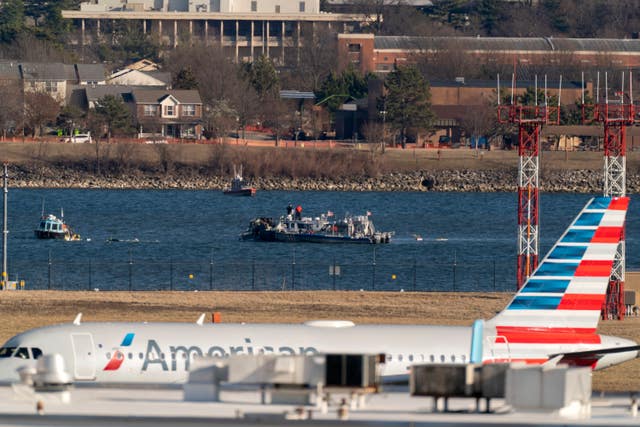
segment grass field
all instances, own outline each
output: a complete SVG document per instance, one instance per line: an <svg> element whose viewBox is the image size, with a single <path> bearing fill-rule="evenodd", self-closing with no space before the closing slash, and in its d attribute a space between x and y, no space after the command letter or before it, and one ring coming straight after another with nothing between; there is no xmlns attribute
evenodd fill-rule
<svg viewBox="0 0 640 427"><path fill-rule="evenodd" d="M101 143L97 144L31 143L0 143L0 160L15 165L45 165L80 164L89 169L98 158L102 164L115 163L127 168L153 168L159 170L165 169L167 164L209 168L218 173L223 165L226 173L235 163L244 163L246 174L264 173L276 175L287 172L288 163L293 159L300 165L300 159L308 159L312 165L329 158L336 171L341 163L345 172L353 169L354 159L373 163L378 172L448 169L474 169L479 170L516 169L518 164L517 151L494 150L486 152L469 149L387 149L383 154L362 143L358 149L352 148L316 149L308 145L304 148L253 147L249 145L221 144L192 144L170 145ZM546 151L541 154L540 167L543 174L545 170L588 169L602 169L602 153L585 151L579 152ZM627 165L629 171L636 171L640 162L640 152L628 152Z"/></svg>
<svg viewBox="0 0 640 427"><path fill-rule="evenodd" d="M46 325L71 322L78 312L83 312L83 321L162 321L195 322L201 313L221 312L222 322L274 323L296 323L314 319L332 319L351 320L357 323L371 323L469 325L476 319L488 319L507 304L512 295L504 293L420 293L398 292L334 292L328 291L306 292L85 292L59 291L5 291L0 294L0 340L3 341L24 330ZM594 373L593 390L614 391L640 390L640 359ZM640 317L623 320L601 322L599 333L624 337L640 341Z"/></svg>

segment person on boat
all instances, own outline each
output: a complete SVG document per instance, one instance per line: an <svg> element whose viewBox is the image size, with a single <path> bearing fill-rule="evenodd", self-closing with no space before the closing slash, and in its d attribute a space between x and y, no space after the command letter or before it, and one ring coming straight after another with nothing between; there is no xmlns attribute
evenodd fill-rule
<svg viewBox="0 0 640 427"><path fill-rule="evenodd" d="M289 203L286 209L288 217L290 215L292 215L293 211L293 207L291 203Z"/></svg>
<svg viewBox="0 0 640 427"><path fill-rule="evenodd" d="M298 205L295 210L295 217L298 221L299 220L301 219L302 209L301 205Z"/></svg>

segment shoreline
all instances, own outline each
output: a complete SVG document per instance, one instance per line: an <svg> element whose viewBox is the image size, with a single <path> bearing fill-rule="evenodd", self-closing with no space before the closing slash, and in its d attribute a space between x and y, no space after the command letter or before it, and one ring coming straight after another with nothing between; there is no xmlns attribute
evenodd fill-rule
<svg viewBox="0 0 640 427"><path fill-rule="evenodd" d="M369 147L324 149L318 148L258 147L228 144L193 144L159 145L121 143L79 144L45 143L5 143L0 144L0 160L10 165L10 187L18 188L170 189L221 190L229 185L235 167L243 166L247 182L259 190L335 191L512 192L517 190L519 157L516 150L428 149L389 149L382 153ZM601 193L603 186L603 153L592 151L541 151L539 158L539 183L541 192L561 192ZM628 151L627 156L627 189L629 193L640 192L640 151Z"/></svg>
<svg viewBox="0 0 640 427"><path fill-rule="evenodd" d="M427 192L513 192L517 190L517 170L450 170L446 169L436 170L423 169L409 172L393 172L382 174L376 177L344 177L336 179L303 177L297 178L282 176L247 178L247 182L259 190L266 191L278 190L287 191L404 191ZM96 174L83 170L52 166L29 167L23 165L10 172L10 188L120 189L160 190L171 189L200 190L221 190L229 185L229 177L221 175L214 175L193 167L182 167L170 173L159 173L151 171L136 170L124 171L120 173ZM554 171L540 171L540 192L555 192L599 193L603 187L603 175L601 171L585 170ZM640 193L640 173L627 173L627 193Z"/></svg>

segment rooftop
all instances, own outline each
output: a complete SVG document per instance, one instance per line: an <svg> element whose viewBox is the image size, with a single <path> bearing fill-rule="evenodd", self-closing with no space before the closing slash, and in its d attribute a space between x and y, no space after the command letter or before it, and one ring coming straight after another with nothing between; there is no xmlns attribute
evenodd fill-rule
<svg viewBox="0 0 640 427"><path fill-rule="evenodd" d="M471 51L477 50L482 51L519 51L542 52L574 52L581 51L604 52L640 52L640 39L607 39L535 37L427 37L402 36L375 36L375 49L445 50L455 48Z"/></svg>

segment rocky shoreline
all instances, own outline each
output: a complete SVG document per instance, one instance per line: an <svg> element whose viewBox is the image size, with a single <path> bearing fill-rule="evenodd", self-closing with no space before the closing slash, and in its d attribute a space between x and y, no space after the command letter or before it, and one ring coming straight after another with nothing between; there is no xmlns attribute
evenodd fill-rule
<svg viewBox="0 0 640 427"><path fill-rule="evenodd" d="M511 192L517 189L517 169L501 170L424 170L383 174L377 177L356 177L335 179L323 178L261 177L247 179L250 183L260 190L343 191L402 191L471 192ZM52 167L48 166L29 167L21 166L10 171L10 186L16 188L84 188L117 189L200 189L221 190L230 182L227 176L212 175L209 171L193 168L185 168L168 173L134 170L123 172L97 175L85 170ZM584 170L554 171L541 171L540 182L541 190L547 192L600 193L603 187L602 171ZM640 190L640 175L636 173L627 175L627 189L630 194Z"/></svg>

